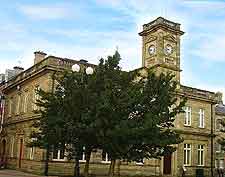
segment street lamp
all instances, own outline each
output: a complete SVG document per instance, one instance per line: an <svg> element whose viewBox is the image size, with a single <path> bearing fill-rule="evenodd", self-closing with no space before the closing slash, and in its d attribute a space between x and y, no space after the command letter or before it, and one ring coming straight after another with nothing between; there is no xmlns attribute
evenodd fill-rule
<svg viewBox="0 0 225 177"><path fill-rule="evenodd" d="M92 67L88 66L90 67L85 68L85 70L81 70L81 69L80 65L76 64L75 63L72 67L72 71L75 72L81 72L81 84L85 86L86 83L84 83L84 77L87 78L83 75L92 75L94 71ZM75 149L74 154L75 152L75 166L74 168L75 172L75 176L78 177L80 176L79 169L80 168L79 165L79 158L80 150L78 146L80 145L78 145L79 141L78 138L75 138L74 141ZM86 82L86 79L85 80Z"/></svg>
<svg viewBox="0 0 225 177"><path fill-rule="evenodd" d="M78 64L74 64L72 67L72 71L75 72L80 72L80 66ZM94 74L93 73L94 71L92 67L88 67L85 69L85 73L88 75Z"/></svg>

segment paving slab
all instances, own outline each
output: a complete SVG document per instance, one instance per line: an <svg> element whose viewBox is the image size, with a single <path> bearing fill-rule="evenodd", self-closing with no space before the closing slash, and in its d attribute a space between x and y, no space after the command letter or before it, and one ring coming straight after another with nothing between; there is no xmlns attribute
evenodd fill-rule
<svg viewBox="0 0 225 177"><path fill-rule="evenodd" d="M44 177L46 176L41 176L32 174L26 173L20 171L12 170L5 169L1 169L0 172L0 177ZM52 176L47 176L50 177L54 177ZM53 176L56 177L58 176Z"/></svg>

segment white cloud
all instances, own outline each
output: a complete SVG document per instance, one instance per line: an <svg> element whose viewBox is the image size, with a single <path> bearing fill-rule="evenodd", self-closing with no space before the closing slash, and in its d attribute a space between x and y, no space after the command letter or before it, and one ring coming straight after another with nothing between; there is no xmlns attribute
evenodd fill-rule
<svg viewBox="0 0 225 177"><path fill-rule="evenodd" d="M52 5L46 6L42 5L21 5L20 7L19 5L19 10L25 15L29 18L41 20L52 20L61 19L67 17L69 17L71 13L70 13L71 11L69 7L68 6Z"/></svg>

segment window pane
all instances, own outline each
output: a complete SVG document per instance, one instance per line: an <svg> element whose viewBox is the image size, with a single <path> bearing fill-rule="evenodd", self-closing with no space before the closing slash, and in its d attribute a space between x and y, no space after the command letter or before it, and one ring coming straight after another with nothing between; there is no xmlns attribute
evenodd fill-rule
<svg viewBox="0 0 225 177"><path fill-rule="evenodd" d="M58 150L56 149L54 149L53 154L53 159L57 159L58 157Z"/></svg>
<svg viewBox="0 0 225 177"><path fill-rule="evenodd" d="M190 150L187 150L187 163L189 166L190 162Z"/></svg>
<svg viewBox="0 0 225 177"><path fill-rule="evenodd" d="M200 160L200 165L203 165L204 164L203 160L204 162L204 151L201 151L201 160L200 158L201 162Z"/></svg>
<svg viewBox="0 0 225 177"><path fill-rule="evenodd" d="M64 159L65 151L65 149L63 147L60 151L60 159Z"/></svg>
<svg viewBox="0 0 225 177"><path fill-rule="evenodd" d="M185 165L187 161L186 156L186 150L184 150L184 163Z"/></svg>
<svg viewBox="0 0 225 177"><path fill-rule="evenodd" d="M201 155L199 149L198 152L198 165L201 165L201 156L200 158Z"/></svg>

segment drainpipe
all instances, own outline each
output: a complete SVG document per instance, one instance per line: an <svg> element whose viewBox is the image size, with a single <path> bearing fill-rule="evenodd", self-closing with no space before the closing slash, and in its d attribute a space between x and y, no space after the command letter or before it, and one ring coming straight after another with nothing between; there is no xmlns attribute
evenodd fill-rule
<svg viewBox="0 0 225 177"><path fill-rule="evenodd" d="M2 95L0 99L0 107L1 111L0 109L1 113L1 119L0 132L1 134L3 127L4 119L4 115L5 103L5 99L3 95Z"/></svg>
<svg viewBox="0 0 225 177"><path fill-rule="evenodd" d="M214 157L214 147L213 145L214 141L213 143L214 135L214 130L213 132L214 128L213 130L214 123L213 125L214 120L213 111L213 104L211 104L211 176L213 177L214 176L213 172L213 168L214 160L213 161Z"/></svg>

